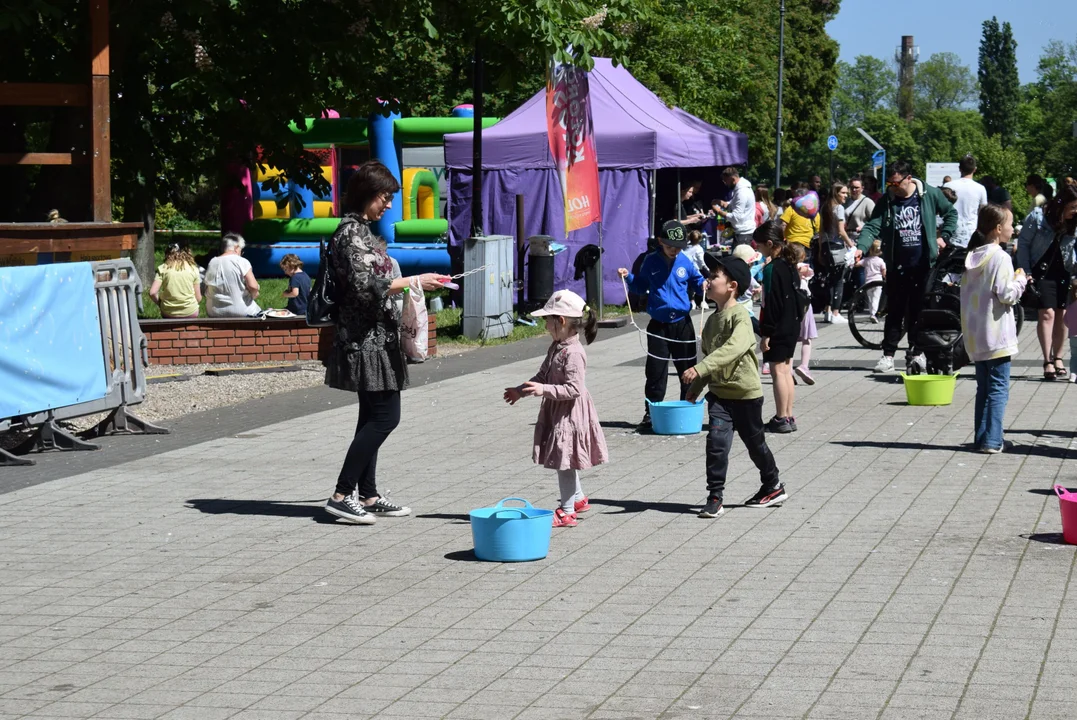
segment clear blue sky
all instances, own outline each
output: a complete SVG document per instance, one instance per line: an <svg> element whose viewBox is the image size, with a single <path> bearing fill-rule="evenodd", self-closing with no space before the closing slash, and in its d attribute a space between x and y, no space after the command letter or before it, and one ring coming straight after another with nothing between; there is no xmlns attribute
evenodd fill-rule
<svg viewBox="0 0 1077 720"><path fill-rule="evenodd" d="M904 35L913 35L923 61L935 52L955 52L976 73L982 22L996 15L1001 22L1010 21L1017 44L1018 70L1022 84L1036 80L1036 66L1043 47L1052 39L1072 43L1077 40L1077 4L1071 0L901 0L895 3L884 0L843 0L839 14L827 27L828 34L841 44L841 61L852 62L857 55L870 55L890 60Z"/></svg>

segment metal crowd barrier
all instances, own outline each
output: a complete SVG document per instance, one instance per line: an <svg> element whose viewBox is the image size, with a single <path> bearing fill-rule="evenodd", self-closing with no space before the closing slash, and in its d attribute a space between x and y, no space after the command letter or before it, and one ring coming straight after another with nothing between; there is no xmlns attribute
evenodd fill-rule
<svg viewBox="0 0 1077 720"><path fill-rule="evenodd" d="M32 465L34 461L20 456L30 452L50 450L94 450L100 447L83 439L115 434L168 434L168 430L144 420L129 412L128 407L144 402L146 394L145 368L148 364L148 346L138 322L138 312L141 308L143 286L130 259L92 261L102 341L102 359L108 384L107 394L103 398L14 418L0 419L0 432L23 429L33 429L33 435L12 453L0 448L0 465ZM55 423L98 413L109 413L100 423L76 436Z"/></svg>

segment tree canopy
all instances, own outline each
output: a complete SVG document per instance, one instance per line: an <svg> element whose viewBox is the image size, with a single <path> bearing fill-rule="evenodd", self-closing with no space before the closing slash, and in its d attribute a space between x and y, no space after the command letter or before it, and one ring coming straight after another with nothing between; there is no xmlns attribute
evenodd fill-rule
<svg viewBox="0 0 1077 720"><path fill-rule="evenodd" d="M837 68L837 78L836 87L831 100L831 123L834 128L848 127L860 122L876 110L893 107L897 90L897 74L888 63L871 56L861 55L856 57L853 65L839 61Z"/></svg>
<svg viewBox="0 0 1077 720"><path fill-rule="evenodd" d="M934 53L925 61L917 65L915 73L914 92L916 113L920 114L934 110L952 110L962 108L976 97L976 82L969 67L961 64L960 59L955 53L950 52Z"/></svg>
<svg viewBox="0 0 1077 720"><path fill-rule="evenodd" d="M1012 35L1012 29L1009 22L999 23L996 17L984 22L979 54L980 109L988 134L999 136L1004 146L1011 144L1015 137L1018 104L1020 97L1020 89L1016 58L1017 44Z"/></svg>

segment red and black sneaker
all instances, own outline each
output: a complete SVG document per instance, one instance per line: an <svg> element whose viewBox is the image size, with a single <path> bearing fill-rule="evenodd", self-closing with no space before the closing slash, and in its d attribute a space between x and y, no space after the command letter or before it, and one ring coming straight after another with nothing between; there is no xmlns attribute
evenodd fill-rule
<svg viewBox="0 0 1077 720"><path fill-rule="evenodd" d="M758 493L744 503L744 507L763 508L779 505L788 498L784 484L780 484L775 488L761 488Z"/></svg>

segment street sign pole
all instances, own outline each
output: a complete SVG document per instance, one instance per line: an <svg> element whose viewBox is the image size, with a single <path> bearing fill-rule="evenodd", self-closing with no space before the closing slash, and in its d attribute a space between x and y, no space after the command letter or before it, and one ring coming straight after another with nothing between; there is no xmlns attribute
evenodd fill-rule
<svg viewBox="0 0 1077 720"><path fill-rule="evenodd" d="M880 187L882 186L882 182L885 178L886 158L886 150L876 140L860 127L856 127L857 132L869 142L872 146L876 148L877 152L873 154L872 159L873 167L872 165L873 175L877 158L879 158L881 152L881 158Z"/></svg>

